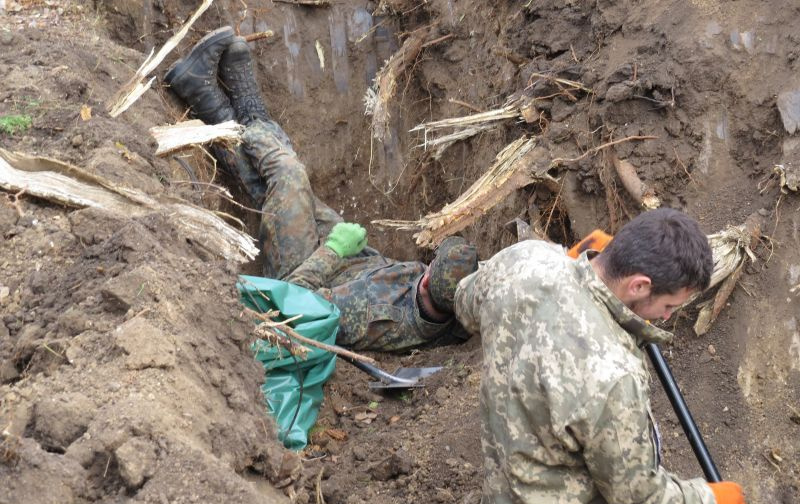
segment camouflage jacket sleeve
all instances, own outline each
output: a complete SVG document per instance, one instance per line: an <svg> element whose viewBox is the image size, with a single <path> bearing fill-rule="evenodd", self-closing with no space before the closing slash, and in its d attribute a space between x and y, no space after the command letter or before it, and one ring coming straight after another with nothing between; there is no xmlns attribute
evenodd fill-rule
<svg viewBox="0 0 800 504"><path fill-rule="evenodd" d="M330 278L341 264L343 260L327 246L321 245L302 263L289 274L284 280L306 288L313 291L323 288L329 287L328 283Z"/></svg>
<svg viewBox="0 0 800 504"><path fill-rule="evenodd" d="M480 307L481 295L478 291L481 285L486 285L486 282L480 282L479 279L482 270L480 269L461 280L457 288L454 300L454 312L458 320L464 329L472 336L480 334L480 318L479 311Z"/></svg>
<svg viewBox="0 0 800 504"><path fill-rule="evenodd" d="M595 485L607 502L621 504L714 504L714 498L709 486L701 479L681 480L669 473L660 465L649 413L646 407L648 403L647 392L633 376L628 375L619 379L609 392L596 404L576 409L584 420L571 424L572 433L583 447L583 457ZM587 411L596 410L587 415Z"/></svg>

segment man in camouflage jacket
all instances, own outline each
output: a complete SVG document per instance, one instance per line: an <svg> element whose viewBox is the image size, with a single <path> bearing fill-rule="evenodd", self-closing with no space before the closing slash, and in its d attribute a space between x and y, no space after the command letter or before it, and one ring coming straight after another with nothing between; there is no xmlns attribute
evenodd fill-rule
<svg viewBox="0 0 800 504"><path fill-rule="evenodd" d="M672 335L649 324L648 319L666 318L693 293L708 286L713 265L710 247L696 222L675 210L658 210L644 213L626 225L602 252L585 251L574 261L560 247L540 241L524 241L499 252L459 284L455 300L456 316L468 332L481 335L484 355L480 400L482 450L486 461L482 503L593 504L740 504L744 502L739 486L731 482L708 484L701 479L681 480L660 466L658 442L649 404L649 378L642 346L647 342L667 342Z"/></svg>
<svg viewBox="0 0 800 504"><path fill-rule="evenodd" d="M386 258L366 245L366 231L356 224L344 223L339 215L314 195L304 166L299 160L286 133L268 114L255 79L249 47L242 37L236 37L229 26L212 32L198 42L188 55L174 64L164 77L170 88L190 105L194 114L207 123L214 124L232 119L245 126L241 145L232 150L215 145L214 153L220 164L237 178L251 197L263 209L259 237L264 257L264 276L288 281L316 291L337 306L341 313L337 343L359 350L398 351L434 342L454 332L453 299L458 281L478 268L476 250L459 238L448 239L439 248L431 266L418 262L401 262Z"/></svg>

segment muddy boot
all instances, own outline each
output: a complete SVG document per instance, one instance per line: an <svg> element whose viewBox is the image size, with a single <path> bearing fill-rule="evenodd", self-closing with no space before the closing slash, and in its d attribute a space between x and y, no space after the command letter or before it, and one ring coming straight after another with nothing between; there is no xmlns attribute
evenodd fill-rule
<svg viewBox="0 0 800 504"><path fill-rule="evenodd" d="M260 89L255 77L253 69L253 62L248 44L243 37L236 37L223 54L220 63L220 78L233 106L237 122L245 126L257 119L268 121L269 116L261 96Z"/></svg>
<svg viewBox="0 0 800 504"><path fill-rule="evenodd" d="M189 104L195 116L207 124L215 124L234 119L234 113L229 99L222 91L217 82L217 70L221 55L234 39L235 35L233 30L230 26L217 29L204 36L193 48L188 56L177 61L172 65L166 74L164 80L171 90Z"/></svg>

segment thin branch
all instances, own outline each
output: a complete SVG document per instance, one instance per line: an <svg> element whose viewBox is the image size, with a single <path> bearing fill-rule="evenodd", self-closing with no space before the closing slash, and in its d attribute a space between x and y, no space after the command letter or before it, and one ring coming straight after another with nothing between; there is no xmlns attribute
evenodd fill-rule
<svg viewBox="0 0 800 504"><path fill-rule="evenodd" d="M263 39L270 38L274 36L274 32L271 30L267 30L261 32L250 34L244 37L247 42L251 42Z"/></svg>
<svg viewBox="0 0 800 504"><path fill-rule="evenodd" d="M268 314L262 314L246 307L244 312L261 320L266 323L268 327L278 328L289 336L304 344L318 348L335 354L340 355L371 364L378 364L374 359L334 346L329 345L306 337L298 333L287 324L289 320L280 323L276 323L268 317Z"/></svg>
<svg viewBox="0 0 800 504"><path fill-rule="evenodd" d="M331 6L330 0L273 0L274 2L281 3L291 4L305 6Z"/></svg>
<svg viewBox="0 0 800 504"><path fill-rule="evenodd" d="M578 157L565 159L566 158L556 158L551 161L551 166L556 166L560 164L580 161L590 155L612 146L628 141L637 140L647 140L656 139L659 137L653 136L642 136L634 135L617 140L611 141L588 150Z"/></svg>
<svg viewBox="0 0 800 504"><path fill-rule="evenodd" d="M14 207L19 217L23 217L24 213L20 204L20 197L26 192L27 188L23 188L14 194L10 194L6 195L10 205Z"/></svg>
<svg viewBox="0 0 800 504"><path fill-rule="evenodd" d="M241 204L231 197L225 189L217 184L197 181L188 181L179 180L170 182L173 184L180 184L203 185L216 189L222 193L217 195L244 210L258 214L274 216L275 214L261 210L254 209Z"/></svg>
<svg viewBox="0 0 800 504"><path fill-rule="evenodd" d="M453 103L469 109L477 113L482 113L486 111L482 110L475 106L461 100L454 98L450 98L447 100L451 103Z"/></svg>
<svg viewBox="0 0 800 504"><path fill-rule="evenodd" d="M673 151L677 162L682 168L684 172L687 176L689 178L690 182L699 187L699 186L692 176L689 172L686 166L679 156L675 147L673 145Z"/></svg>
<svg viewBox="0 0 800 504"><path fill-rule="evenodd" d="M422 44L421 48L426 48L433 45L451 38L455 35L452 33L440 37L432 40L424 43L425 44Z"/></svg>
<svg viewBox="0 0 800 504"><path fill-rule="evenodd" d="M581 90L587 93L593 94L594 92L592 89L587 87L580 82L554 77L550 75L539 73L532 73L530 77L532 78L536 77L541 78L567 86L577 89Z"/></svg>

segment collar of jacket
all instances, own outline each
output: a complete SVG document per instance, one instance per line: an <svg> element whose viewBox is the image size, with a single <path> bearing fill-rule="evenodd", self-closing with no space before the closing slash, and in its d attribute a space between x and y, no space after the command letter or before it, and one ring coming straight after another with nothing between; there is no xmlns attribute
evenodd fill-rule
<svg viewBox="0 0 800 504"><path fill-rule="evenodd" d="M417 328L422 331L425 336L429 336L433 333L436 333L449 325L454 318L452 314L445 322L433 322L426 319L421 312L422 312L422 307L418 300L419 293L418 292L419 284L424 273L414 281L414 285L412 291L414 321Z"/></svg>
<svg viewBox="0 0 800 504"><path fill-rule="evenodd" d="M583 285L587 285L594 298L603 304L621 327L635 338L637 346L641 347L648 343L663 343L668 342L673 338L672 334L656 327L638 316L621 302L611 291L596 273L589 260L596 255L598 251L588 250L581 254L575 262L580 280Z"/></svg>

